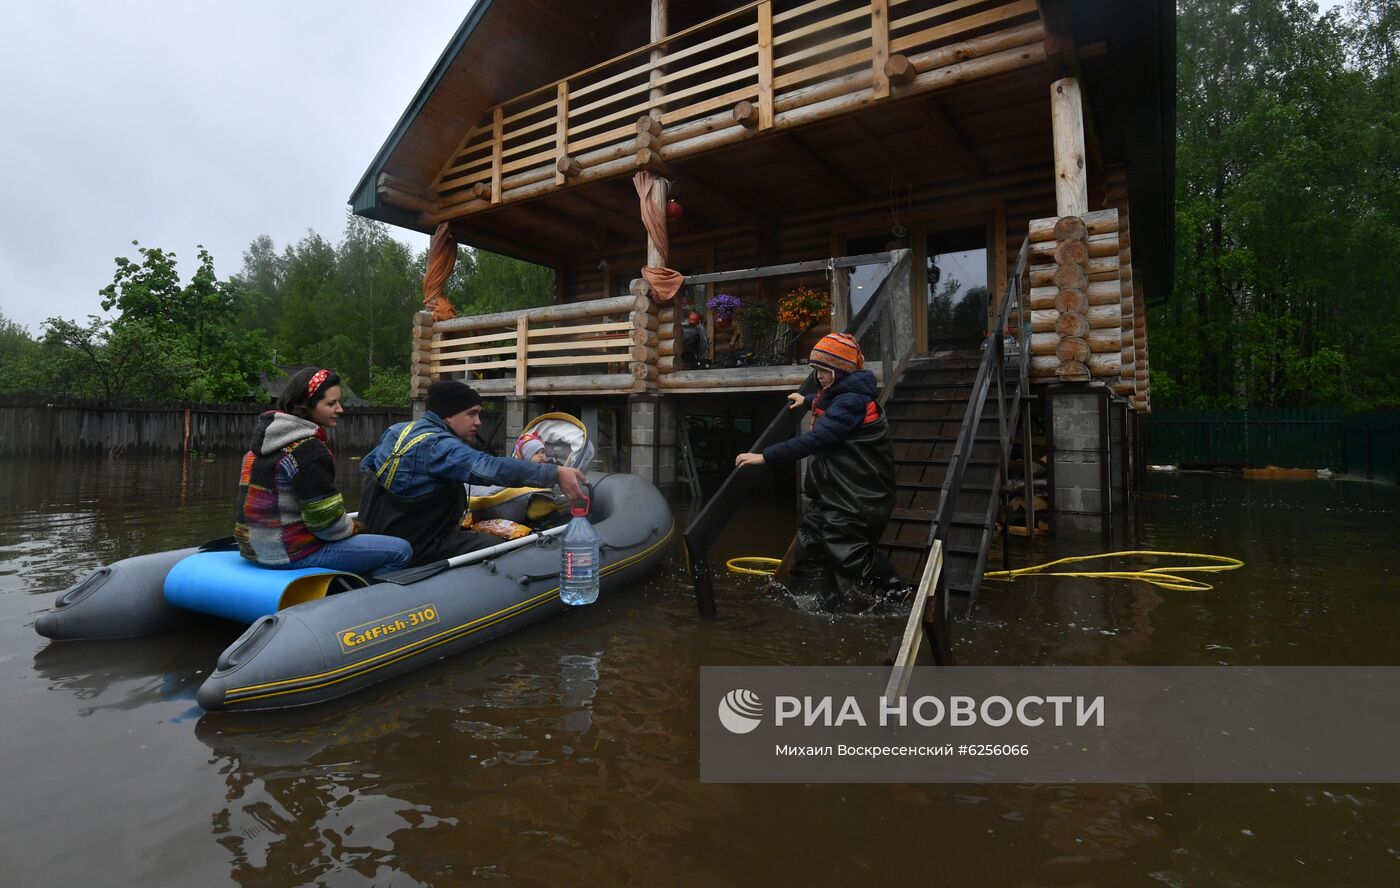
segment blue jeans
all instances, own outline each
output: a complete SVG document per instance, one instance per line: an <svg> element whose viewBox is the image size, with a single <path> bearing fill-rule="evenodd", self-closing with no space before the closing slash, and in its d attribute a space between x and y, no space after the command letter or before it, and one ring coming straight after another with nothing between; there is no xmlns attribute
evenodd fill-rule
<svg viewBox="0 0 1400 888"><path fill-rule="evenodd" d="M270 567L284 569L313 568L323 568L370 576L404 567L412 557L412 548L408 542L400 538L387 535L360 533L342 540L324 543L317 551L301 559L282 565L266 565Z"/></svg>

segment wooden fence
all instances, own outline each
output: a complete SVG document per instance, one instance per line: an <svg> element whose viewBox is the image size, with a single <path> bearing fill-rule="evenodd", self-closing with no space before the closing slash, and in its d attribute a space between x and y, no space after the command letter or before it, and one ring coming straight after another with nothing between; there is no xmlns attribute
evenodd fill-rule
<svg viewBox="0 0 1400 888"><path fill-rule="evenodd" d="M1343 426L1343 469L1346 473L1378 481L1400 484L1400 411L1391 410L1346 417Z"/></svg>
<svg viewBox="0 0 1400 888"><path fill-rule="evenodd" d="M235 453L247 450L255 418L268 407L254 404L205 404L174 402L111 402L31 395L0 398L0 454L103 452L120 453L179 453L190 450L205 453ZM361 407L346 409L330 439L337 453L362 454L371 449L387 426L410 418L408 409Z"/></svg>
<svg viewBox="0 0 1400 888"><path fill-rule="evenodd" d="M1288 468L1342 468L1342 429L1344 418L1342 410L1320 408L1213 410L1186 410L1158 411L1149 418L1148 458L1150 463L1189 466L1224 466L1261 467L1272 465Z"/></svg>

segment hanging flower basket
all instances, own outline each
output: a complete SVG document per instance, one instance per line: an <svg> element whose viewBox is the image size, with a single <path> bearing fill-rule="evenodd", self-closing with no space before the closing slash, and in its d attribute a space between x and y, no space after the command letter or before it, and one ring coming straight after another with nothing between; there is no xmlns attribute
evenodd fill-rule
<svg viewBox="0 0 1400 888"><path fill-rule="evenodd" d="M713 313L717 327L723 322L723 326L727 327L731 324L742 305L742 300L735 296L727 294L717 294L706 302L706 307Z"/></svg>
<svg viewBox="0 0 1400 888"><path fill-rule="evenodd" d="M831 304L829 294L823 290L817 290L804 286L799 286L785 293L778 305L777 318L778 322L799 334L822 322L829 320L831 316Z"/></svg>

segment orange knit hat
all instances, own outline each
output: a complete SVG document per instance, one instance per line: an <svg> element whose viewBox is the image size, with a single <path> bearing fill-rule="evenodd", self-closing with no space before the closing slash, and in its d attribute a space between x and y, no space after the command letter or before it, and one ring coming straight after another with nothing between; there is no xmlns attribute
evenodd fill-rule
<svg viewBox="0 0 1400 888"><path fill-rule="evenodd" d="M845 374L864 368L864 357L859 345L852 335L845 333L832 333L823 337L812 350L809 360L810 364L822 366Z"/></svg>

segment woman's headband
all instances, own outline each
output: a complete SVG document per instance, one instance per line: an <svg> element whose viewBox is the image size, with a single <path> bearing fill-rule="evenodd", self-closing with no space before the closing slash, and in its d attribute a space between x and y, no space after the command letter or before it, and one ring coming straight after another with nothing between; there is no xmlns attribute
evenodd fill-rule
<svg viewBox="0 0 1400 888"><path fill-rule="evenodd" d="M307 386L307 395L308 399L312 398L318 389L325 381L329 375L329 371L325 369L320 369L310 379Z"/></svg>

